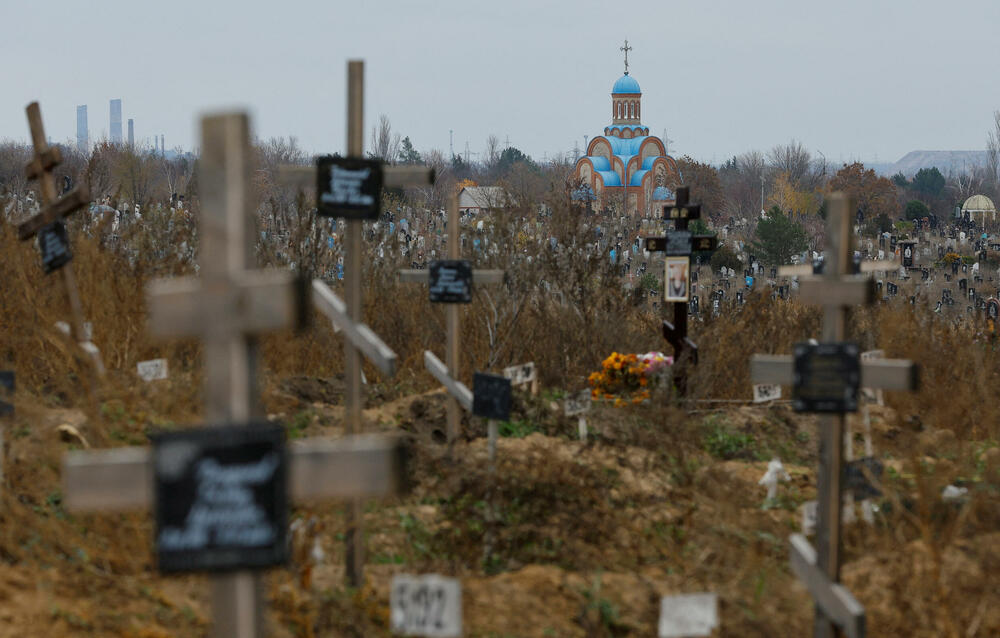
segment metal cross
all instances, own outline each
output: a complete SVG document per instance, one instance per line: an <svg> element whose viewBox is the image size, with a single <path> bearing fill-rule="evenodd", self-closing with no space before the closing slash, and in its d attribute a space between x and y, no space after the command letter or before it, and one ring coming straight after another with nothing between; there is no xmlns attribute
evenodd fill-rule
<svg viewBox="0 0 1000 638"><path fill-rule="evenodd" d="M673 348L677 364L674 376L679 395L684 396L687 392L687 376L684 368L687 363L696 364L698 359L698 347L688 336L688 326L689 302L672 302L674 312L673 321L663 320L662 325L663 336ZM676 189L674 205L664 205L663 214L664 219L675 221L675 232L686 234L689 220L700 218L701 206L689 202L689 187L683 186ZM688 254L692 251L714 251L717 246L717 239L713 236L690 236L691 245ZM645 250L652 252L667 252L670 232L664 237L645 237ZM664 287L670 285L665 272ZM690 361L680 362L685 355Z"/></svg>
<svg viewBox="0 0 1000 638"><path fill-rule="evenodd" d="M625 73L627 76L629 72L628 69L628 52L634 49L628 45L628 42L626 38L624 46L619 49L624 52L625 56Z"/></svg>
<svg viewBox="0 0 1000 638"><path fill-rule="evenodd" d="M245 113L208 116L202 122L202 155L198 165L203 208L200 223L200 280L191 277L151 282L147 290L151 332L161 337L199 336L204 343L206 419L210 422L240 425L260 415L256 374L258 352L257 335L293 325L305 315L305 293L288 271L254 270L254 244L249 123ZM289 447L291 499L367 497L396 492L402 483L401 444L398 439L378 437L350 437L338 443L322 439L293 442ZM123 448L94 452L73 452L65 457L63 474L68 507L75 510L147 507L152 503L152 476L149 451L144 448ZM259 638L265 634L262 578L258 572L241 571L213 577L213 637Z"/></svg>
<svg viewBox="0 0 1000 638"><path fill-rule="evenodd" d="M841 557L842 474L843 469L845 414L839 413L821 415L820 461L818 483L817 551L800 533L790 536L792 569L808 588L816 603L815 638L828 638L842 631L852 638L865 636L865 610L849 591L839 584ZM850 305L873 303L875 294L873 282L864 276L848 274L853 270L849 211L853 209L844 193L833 193L829 199L828 233L829 245L822 275L804 278L801 285L802 301L824 305L823 342L842 342L846 334L847 310ZM881 359L860 362L860 387L892 390L914 390L917 386L917 367L908 360ZM751 360L751 374L754 383L792 385L795 381L793 358L788 356L754 355Z"/></svg>

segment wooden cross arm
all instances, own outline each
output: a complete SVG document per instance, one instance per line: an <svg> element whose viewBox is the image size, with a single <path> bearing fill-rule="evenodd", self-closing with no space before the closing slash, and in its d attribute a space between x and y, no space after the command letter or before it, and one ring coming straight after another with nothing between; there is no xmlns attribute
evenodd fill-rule
<svg viewBox="0 0 1000 638"><path fill-rule="evenodd" d="M860 272L864 273L889 271L897 269L901 266L900 262L894 259L887 260L865 261L860 264Z"/></svg>
<svg viewBox="0 0 1000 638"><path fill-rule="evenodd" d="M368 435L340 439L314 438L288 442L290 498L296 502L319 498L334 499L363 498L382 496L402 491L406 478L408 450L405 440L396 436ZM66 508L71 511L116 511L151 507L153 500L153 476L150 447L127 447L107 450L70 452L64 456L62 472Z"/></svg>
<svg viewBox="0 0 1000 638"><path fill-rule="evenodd" d="M437 358L430 350L424 352L424 361L426 369L434 376L459 403L465 410L472 411L473 407L473 393L462 383L450 376L446 365Z"/></svg>
<svg viewBox="0 0 1000 638"><path fill-rule="evenodd" d="M869 361L862 361L860 386L866 388L904 391L917 389L919 385L919 366L909 360L895 359L881 359ZM765 384L792 385L794 381L794 366L792 357L785 355L755 355L750 359L751 377L754 383Z"/></svg>
<svg viewBox="0 0 1000 638"><path fill-rule="evenodd" d="M25 240L33 236L44 226L58 219L66 217L80 209L86 207L90 202L90 195L87 186L81 183L72 190L45 207L36 215L22 223L17 228L19 239Z"/></svg>
<svg viewBox="0 0 1000 638"><path fill-rule="evenodd" d="M193 336L216 332L237 331L246 334L259 334L298 323L304 299L296 298L301 292L291 272L282 270L246 271L234 277L236 290L232 292L216 291L205 287L203 279L188 277L152 281L147 288L147 304L149 311L149 323L151 334L163 337Z"/></svg>
<svg viewBox="0 0 1000 638"><path fill-rule="evenodd" d="M887 260L864 261L859 264L859 273L883 272L896 269L900 266L900 262L891 259ZM778 267L778 275L783 277L798 276L809 276L813 275L813 266L810 264L800 264L796 265L787 265Z"/></svg>
<svg viewBox="0 0 1000 638"><path fill-rule="evenodd" d="M436 181L436 172L434 168L421 165L405 165L401 166L383 166L383 186L387 188L401 188L411 186L420 186L432 184ZM316 186L317 179L316 168L312 166L283 165L278 167L278 181L284 184L301 188Z"/></svg>
<svg viewBox="0 0 1000 638"><path fill-rule="evenodd" d="M876 297L875 282L869 278L857 276L846 276L841 278L817 277L810 277L801 281L800 286L800 299L805 303L829 306L856 305L864 305L872 303Z"/></svg>
<svg viewBox="0 0 1000 638"><path fill-rule="evenodd" d="M496 284L503 283L505 275L505 271L501 270L473 270L473 284ZM399 270L399 278L402 283L422 283L429 284L430 280L430 274L428 270L424 269L420 270L409 269Z"/></svg>
<svg viewBox="0 0 1000 638"><path fill-rule="evenodd" d="M814 549L802 534L793 534L790 538L791 550L790 559L791 569L806 587L826 617L839 626L849 638L863 638L866 634L866 618L864 608L843 585L831 581L817 566L817 557Z"/></svg>
<svg viewBox="0 0 1000 638"><path fill-rule="evenodd" d="M28 180L38 179L44 172L50 170L62 162L61 150L57 147L49 147L38 152L32 160L25 165L25 174Z"/></svg>
<svg viewBox="0 0 1000 638"><path fill-rule="evenodd" d="M346 338L357 348L377 367L386 375L391 376L396 374L397 354L383 342L367 325L353 322L348 315L346 305L322 280L314 280L312 284L313 301L317 308L327 316L336 327L343 331Z"/></svg>

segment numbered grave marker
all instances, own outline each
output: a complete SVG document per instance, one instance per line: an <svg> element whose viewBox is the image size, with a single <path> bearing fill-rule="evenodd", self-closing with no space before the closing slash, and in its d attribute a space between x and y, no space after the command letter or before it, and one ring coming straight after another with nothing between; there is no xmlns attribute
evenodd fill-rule
<svg viewBox="0 0 1000 638"><path fill-rule="evenodd" d="M466 260L442 260L430 263L430 284L429 289L430 301L434 303L472 303L472 270L470 262Z"/></svg>
<svg viewBox="0 0 1000 638"><path fill-rule="evenodd" d="M255 424L243 427L224 426L162 433L151 436L153 445L154 491L156 519L156 550L158 569L164 573L255 569L286 564L290 545L286 537L288 512L286 479L287 471L284 429L279 425Z"/></svg>
<svg viewBox="0 0 1000 638"><path fill-rule="evenodd" d="M512 386L519 386L529 384L532 386L531 391L534 395L537 391L537 374L535 366L533 362L529 362L524 364L508 367L503 370L503 376L511 381Z"/></svg>
<svg viewBox="0 0 1000 638"><path fill-rule="evenodd" d="M819 344L799 343L794 346L794 380L792 396L794 411L801 412L834 413L852 412L857 411L861 372L859 348L854 343L825 343Z"/></svg>
<svg viewBox="0 0 1000 638"><path fill-rule="evenodd" d="M382 165L379 160L325 156L317 160L317 172L318 214L322 216L359 220L377 220L380 213L382 183L383 185Z"/></svg>
<svg viewBox="0 0 1000 638"><path fill-rule="evenodd" d="M143 361L137 363L137 375L146 382L150 382L156 380L163 380L168 378L168 364L167 359L162 358L158 359Z"/></svg>
<svg viewBox="0 0 1000 638"><path fill-rule="evenodd" d="M393 576L390 598L390 613L391 629L394 633L406 636L421 636L431 638L451 638L460 637L462 633L462 610L461 587L459 580L433 575L419 576L405 575Z"/></svg>
<svg viewBox="0 0 1000 638"><path fill-rule="evenodd" d="M586 413L590 411L592 404L592 397L590 389L584 389L579 392L567 398L564 404L564 412L567 417L578 416L578 433L580 440L586 441L588 433L586 418Z"/></svg>
<svg viewBox="0 0 1000 638"><path fill-rule="evenodd" d="M697 593L662 597L658 629L658 638L681 638L701 636L710 636L714 629L718 627L718 598L716 593Z"/></svg>
<svg viewBox="0 0 1000 638"><path fill-rule="evenodd" d="M761 403L781 399L781 385L777 384L754 384L753 389L753 403Z"/></svg>

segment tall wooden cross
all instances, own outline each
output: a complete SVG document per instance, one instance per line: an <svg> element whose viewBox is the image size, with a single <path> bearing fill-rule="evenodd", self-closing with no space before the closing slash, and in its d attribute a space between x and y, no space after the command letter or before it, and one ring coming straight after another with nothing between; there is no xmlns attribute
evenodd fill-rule
<svg viewBox="0 0 1000 638"><path fill-rule="evenodd" d="M701 218L701 205L689 203L689 187L683 186L676 189L675 203L664 207L664 219L675 221L675 229L662 237L645 237L645 249L650 252L666 252L668 265L672 257L687 261L686 295L684 301L672 302L673 310L673 323L665 319L662 323L663 336L674 349L675 363L674 379L680 396L687 395L687 379L686 366L697 364L698 358L698 347L688 336L688 314L689 314L691 255L693 251L714 251L717 247L717 238L713 235L693 235L687 230L689 220ZM664 283L665 297L670 284L668 274L665 269Z"/></svg>
<svg viewBox="0 0 1000 638"><path fill-rule="evenodd" d="M320 280L313 282L314 300L318 308L330 318L336 328L345 331L345 409L348 432L354 434L363 430L362 415L363 403L361 353L389 377L395 374L396 355L363 321L362 288L362 242L363 220L351 217L346 222L344 272L346 302L342 300ZM364 132L363 112L364 98L364 62L360 60L348 61L347 132L347 161L363 158ZM353 501L348 511L347 520L345 576L349 585L356 587L363 583L364 549L362 520L363 514L361 501ZM424 166L379 166L384 185L390 187L400 187L432 184L435 179L434 169ZM317 172L309 167L285 166L280 168L282 181L303 186L318 184ZM376 194L372 202L375 211L381 208L380 194ZM317 200L321 201L324 195L317 191Z"/></svg>
<svg viewBox="0 0 1000 638"><path fill-rule="evenodd" d="M164 337L199 336L204 343L206 420L239 426L261 415L257 382L258 335L290 326L305 315L305 296L289 271L254 270L254 211L250 187L251 159L248 117L243 112L204 117L202 124L202 156L199 161L199 180L203 211L200 222L200 280L190 277L152 282L147 290L151 332ZM384 437L349 437L341 441L318 439L293 442L289 448L291 500L370 497L398 491L402 480L401 441ZM64 461L63 473L67 507L74 510L115 509L150 506L152 499L152 473L149 450L142 448L122 448L102 451L69 453ZM239 571L213 576L213 637L261 638L265 633L262 581L259 572Z"/></svg>
<svg viewBox="0 0 1000 638"><path fill-rule="evenodd" d="M804 302L824 305L823 343L815 347L797 346L797 356L755 355L751 361L751 374L754 383L793 385L793 402L802 401L799 411L822 411L818 484L817 550L801 534L790 536L792 569L807 587L816 603L814 634L815 638L828 638L842 631L852 638L865 636L865 610L849 591L840 584L842 494L845 412L857 410L857 394L859 387L893 390L914 390L917 386L917 367L908 360L881 359L861 362L857 346L844 343L848 306L873 303L875 294L872 280L860 275L851 275L853 264L849 211L853 209L844 193L834 193L830 198L827 235L829 243L822 275L802 279L800 296Z"/></svg>
<svg viewBox="0 0 1000 638"><path fill-rule="evenodd" d="M472 394L466 387L464 393L457 388L466 386L459 383L460 371L459 343L460 335L460 317L458 303L448 303L446 318L446 362L442 371L439 360L429 351L425 351L425 367L448 389L447 412L447 433L448 455L450 459L459 434L462 408L472 411ZM448 201L447 244L448 260L461 260L458 196L454 194ZM504 270L472 270L472 284L495 284L502 283L504 278ZM400 281L411 283L430 283L430 269L399 271ZM451 383L444 381L445 378L451 379Z"/></svg>
<svg viewBox="0 0 1000 638"><path fill-rule="evenodd" d="M46 254L57 259L45 265L47 272L57 269L61 270L72 321L72 337L81 347L89 357L97 375L103 375L104 369L99 353L86 335L82 305L70 258L63 219L88 205L91 199L86 184L82 183L60 197L57 194L56 182L52 170L63 161L58 147L49 146L45 135L43 122L38 102L31 102L26 110L35 155L26 166L26 175L29 180L38 179L42 205L41 210L35 215L19 224L17 229L20 240L29 240L38 234L44 258ZM64 253L53 256L52 251Z"/></svg>

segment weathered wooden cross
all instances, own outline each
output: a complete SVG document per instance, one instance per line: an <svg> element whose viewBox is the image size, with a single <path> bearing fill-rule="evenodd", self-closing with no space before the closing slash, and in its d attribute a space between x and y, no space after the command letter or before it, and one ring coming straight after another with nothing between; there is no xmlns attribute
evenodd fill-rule
<svg viewBox="0 0 1000 638"><path fill-rule="evenodd" d="M381 175L382 184L389 187L417 186L434 183L434 169L424 166L382 166L380 162L358 163L363 156L364 61L348 61L347 136L347 155L344 165L358 165L353 171L339 166L325 167L326 163L335 160L321 159L316 168L289 166L281 168L282 180L288 183L317 186L317 199L320 216L345 217L337 211L345 204L354 209L348 218L345 238L344 273L346 302L341 300L321 281L313 281L314 300L318 308L328 316L336 327L345 332L345 411L348 432L353 434L362 431L362 353L387 376L395 375L396 355L380 338L363 323L362 286L362 235L364 219L377 220L381 206L380 187L370 194L356 192L346 200L360 201L368 195L366 210L333 197L333 187L340 192L350 191L349 185L338 182L338 177L374 171ZM364 550L362 521L363 513L361 501L353 501L348 511L346 542L346 565L345 576L349 585L357 587L363 583ZM323 203L331 200L330 212ZM330 178L324 179L325 171L330 171Z"/></svg>
<svg viewBox="0 0 1000 638"><path fill-rule="evenodd" d="M858 387L913 391L917 386L917 367L908 360L881 359L861 362L857 345L844 343L848 306L873 303L875 294L872 280L859 275L851 275L853 258L849 211L853 209L842 192L831 195L828 222L828 247L823 275L801 280L802 301L824 305L823 342L817 346L798 345L796 356L755 355L751 361L751 374L754 383L793 385L793 401L798 411L822 411L819 455L817 549L813 548L802 534L790 536L792 569L805 584L816 602L814 637L827 638L842 631L852 638L865 636L865 610L847 589L840 585L842 493L845 411L856 411Z"/></svg>
<svg viewBox="0 0 1000 638"><path fill-rule="evenodd" d="M668 264L672 256L685 259L687 264L685 285L687 289L684 300L673 302L673 322L663 319L662 328L664 337L674 349L675 365L674 377L679 395L684 396L687 391L687 380L686 365L696 365L698 360L698 347L688 336L688 317L689 311L691 256L692 252L711 252L717 249L717 239L715 235L693 235L687 230L689 220L701 218L701 205L689 203L689 187L683 186L676 189L675 204L664 206L663 219L675 221L674 232L669 232L663 237L645 237L645 250L652 252L665 252ZM665 269L664 288L665 294L670 284L668 274Z"/></svg>
<svg viewBox="0 0 1000 638"><path fill-rule="evenodd" d="M203 211L200 222L200 277L155 281L148 288L151 332L163 337L200 336L204 344L206 419L210 422L240 426L260 416L257 381L258 335L292 325L304 317L307 299L290 272L254 270L254 212L250 187L251 159L248 117L242 113L208 116L202 120L202 156L199 161L199 180ZM372 497L397 492L403 480L402 443L396 438L371 436L294 441L288 446L290 500ZM151 507L153 500L153 469L148 448L121 448L101 451L68 453L64 461L63 474L67 507L75 511ZM265 634L262 580L258 572L243 570L213 576L213 637L259 638Z"/></svg>
<svg viewBox="0 0 1000 638"><path fill-rule="evenodd" d="M35 155L26 166L26 175L29 180L38 179L42 205L41 210L35 215L18 225L18 235L20 240L29 240L37 235L43 258L43 266L47 273L58 269L62 271L65 291L72 319L72 338L89 357L95 373L99 376L104 375L104 367L98 350L86 335L82 305L72 266L64 219L89 204L89 191L83 182L61 197L57 195L56 183L52 170L63 161L58 147L49 147L45 134L39 104L33 101L26 109Z"/></svg>
<svg viewBox="0 0 1000 638"><path fill-rule="evenodd" d="M461 408L472 411L472 394L467 387L459 382L460 372L459 342L460 338L460 318L458 303L448 303L446 318L446 364L441 362L431 351L425 351L424 359L427 370L444 385L448 392L447 411L447 430L448 458L452 457L454 444L459 435L461 419ZM448 201L447 241L448 260L461 260L460 238L461 234L458 205L458 197L456 192ZM504 270L471 270L472 284L495 284L502 283L504 278ZM399 274L401 282L431 284L431 269L422 270L401 270Z"/></svg>

